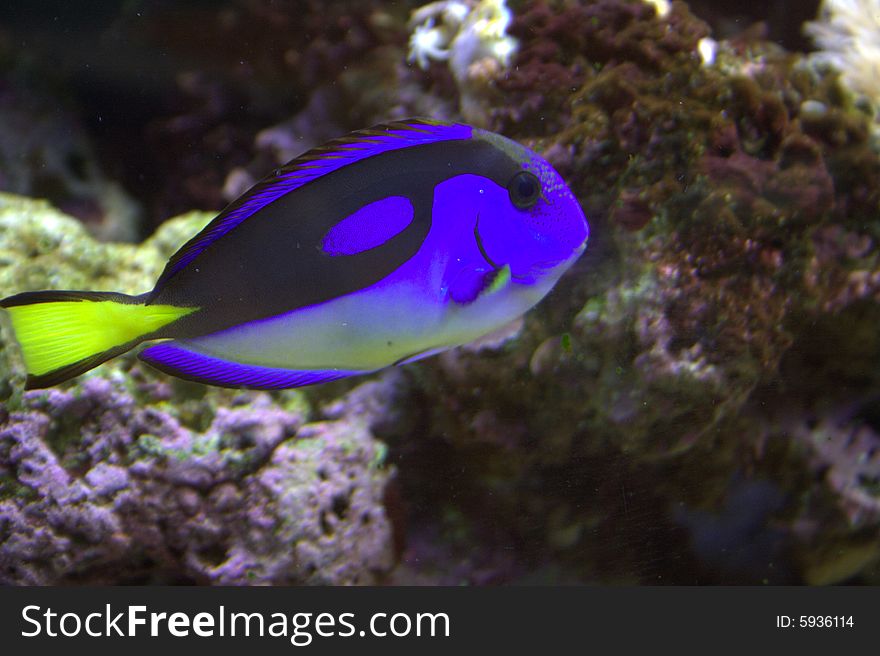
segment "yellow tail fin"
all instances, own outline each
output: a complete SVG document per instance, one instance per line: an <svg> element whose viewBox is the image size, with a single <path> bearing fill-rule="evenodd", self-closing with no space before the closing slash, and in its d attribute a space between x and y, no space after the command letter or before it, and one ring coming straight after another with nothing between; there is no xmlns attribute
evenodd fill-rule
<svg viewBox="0 0 880 656"><path fill-rule="evenodd" d="M15 334L20 345L28 375L27 388L47 387L80 374L132 348L146 336L197 309L164 305L144 305L139 298L115 293L46 291L20 294L0 301L0 305L9 312Z"/></svg>

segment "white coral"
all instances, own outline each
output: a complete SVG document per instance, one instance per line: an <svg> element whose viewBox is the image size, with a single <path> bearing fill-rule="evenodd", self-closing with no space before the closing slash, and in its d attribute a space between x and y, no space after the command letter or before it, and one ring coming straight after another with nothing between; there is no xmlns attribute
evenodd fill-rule
<svg viewBox="0 0 880 656"><path fill-rule="evenodd" d="M434 26L434 19L429 19L423 24L416 26L409 42L410 48L409 61L416 61L421 69L427 69L430 60L446 60L449 56L449 50L444 48L446 40L442 31Z"/></svg>
<svg viewBox="0 0 880 656"><path fill-rule="evenodd" d="M849 424L826 417L814 427L802 426L795 428L794 435L805 442L813 452L816 466L825 472L825 480L837 494L841 505L853 526L876 525L880 520L880 492L877 487L880 482L880 437L869 425Z"/></svg>
<svg viewBox="0 0 880 656"><path fill-rule="evenodd" d="M670 0L644 0L646 3L654 6L658 17L662 18L666 17L669 13L671 9Z"/></svg>
<svg viewBox="0 0 880 656"><path fill-rule="evenodd" d="M441 0L424 6L414 11L410 20L411 30L408 61L417 63L422 69L427 68L431 60L447 61L459 91L460 109L465 119L481 126L488 119L484 100L491 91L491 85L509 64L518 47L518 41L506 33L513 16L503 0Z"/></svg>
<svg viewBox="0 0 880 656"><path fill-rule="evenodd" d="M415 62L424 70L431 60L449 61L451 70L457 81L466 80L471 65L487 57L494 59L503 66L507 66L518 45L517 40L505 34L513 16L503 0L440 0L421 7L413 12L410 21L413 31L410 38L408 61Z"/></svg>
<svg viewBox="0 0 880 656"><path fill-rule="evenodd" d="M880 0L823 0L818 19L805 25L805 31L822 50L812 56L814 60L829 64L840 71L843 83L852 91L869 99L875 107L880 107Z"/></svg>

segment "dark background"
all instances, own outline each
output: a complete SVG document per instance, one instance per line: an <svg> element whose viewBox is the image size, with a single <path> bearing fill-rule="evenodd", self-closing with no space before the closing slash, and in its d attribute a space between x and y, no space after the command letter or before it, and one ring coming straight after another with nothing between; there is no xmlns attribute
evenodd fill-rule
<svg viewBox="0 0 880 656"><path fill-rule="evenodd" d="M4 172L0 161L0 189L47 199L86 222L107 220L99 192L71 191L69 177L85 177L84 169L94 165L129 194L140 218L133 238L143 238L169 217L192 209L219 210L230 200L221 191L229 171L253 161L254 134L293 116L307 104L310 91L345 68L347 58L358 56L357 39L370 39L369 30L352 17L376 6L399 19L399 41L406 39L405 22L410 11L425 2L351 2L303 0L174 0L78 3L65 0L9 0L0 4L0 121L8 111L21 111L51 125L56 147L63 150L60 173L40 170L40 155L18 152L35 148L31 138L24 147L12 142L6 149L16 154L6 166L18 166L17 158L38 170L21 182L21 171ZM769 39L792 51L811 48L801 32L802 24L816 15L819 0L691 0L690 10L711 25L715 39L732 38L747 30L764 30ZM302 61L291 61L291 53L304 53ZM315 16L323 16L324 24L315 23ZM354 40L352 47L337 45Z"/></svg>

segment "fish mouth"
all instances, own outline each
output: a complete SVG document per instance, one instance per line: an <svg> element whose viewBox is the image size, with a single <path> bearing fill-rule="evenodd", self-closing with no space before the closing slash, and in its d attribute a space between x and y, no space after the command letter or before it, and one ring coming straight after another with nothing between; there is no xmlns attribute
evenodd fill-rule
<svg viewBox="0 0 880 656"><path fill-rule="evenodd" d="M486 251L479 233L479 223L480 217L478 212L474 230L474 236L481 255L494 271L500 271L502 267L499 267L489 256Z"/></svg>

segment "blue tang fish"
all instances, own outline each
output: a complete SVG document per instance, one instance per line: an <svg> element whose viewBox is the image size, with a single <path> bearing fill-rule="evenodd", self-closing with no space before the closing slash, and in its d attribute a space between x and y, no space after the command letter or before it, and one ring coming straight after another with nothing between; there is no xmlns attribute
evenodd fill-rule
<svg viewBox="0 0 880 656"><path fill-rule="evenodd" d="M275 389L326 382L420 359L478 338L521 315L541 300L586 248L588 226L583 211L562 178L541 156L502 136L458 123L414 119L363 129L307 152L275 171L227 207L170 259L152 291L135 297L113 292L48 291L24 292L0 301L9 313L28 373L27 388L48 387L80 374L144 342L155 342L140 353L142 361L174 376L218 386Z"/></svg>

